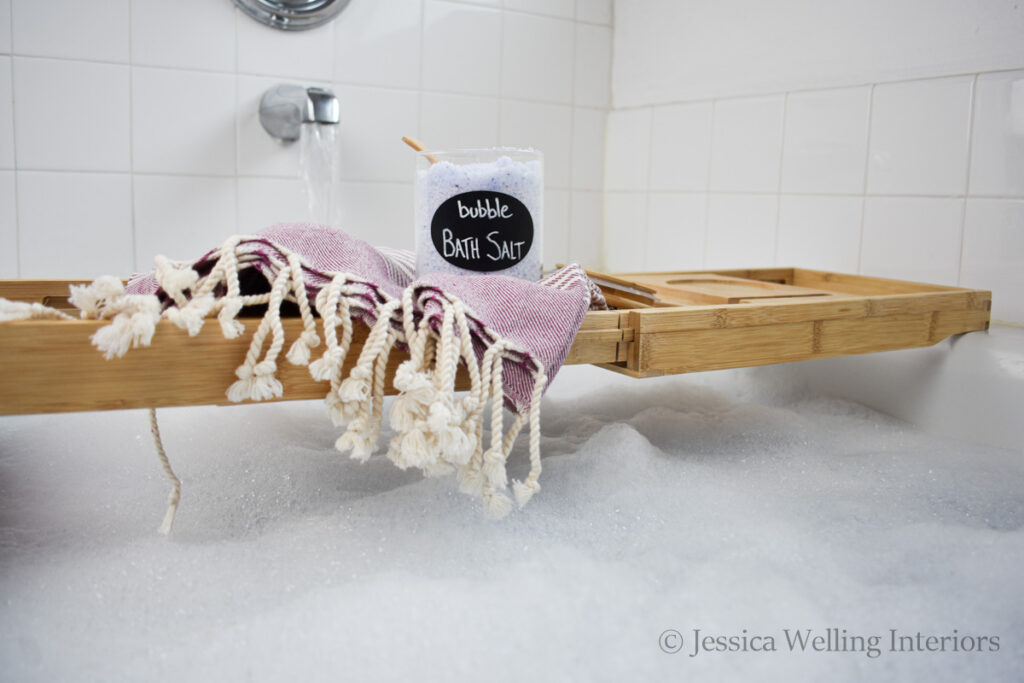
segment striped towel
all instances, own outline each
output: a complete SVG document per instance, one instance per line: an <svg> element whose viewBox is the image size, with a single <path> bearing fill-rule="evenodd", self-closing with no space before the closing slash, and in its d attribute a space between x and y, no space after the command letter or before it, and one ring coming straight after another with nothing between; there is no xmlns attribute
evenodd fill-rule
<svg viewBox="0 0 1024 683"><path fill-rule="evenodd" d="M234 337L244 331L238 315L247 306L267 307L227 395L232 401L263 400L281 396L284 388L274 374L286 341L281 317L296 309L305 330L291 342L286 357L291 363L308 366L313 377L331 384L325 400L331 418L347 427L335 447L363 461L376 450L383 419L387 363L396 346L410 354L393 376L397 395L388 414L395 433L386 454L399 468L417 467L429 476L455 472L462 490L482 498L489 513L500 517L511 509L505 464L517 435L529 425L531 470L524 480L511 483L515 499L522 507L540 487L539 416L541 396L561 366L587 310L606 308L602 294L577 264L565 266L537 283L499 275L470 276L440 273L414 277L415 256L411 252L374 247L344 232L316 224L278 224L252 236L235 236L194 262L173 262L158 256L155 272L133 277L124 291L114 278L103 278L71 294L85 317L113 320L94 336L93 343L111 358L150 342L156 321L166 318L195 335L210 315L216 314L225 337ZM352 341L356 322L370 328L357 357ZM459 370L468 378L468 392L455 392ZM504 407L514 415L510 425L504 425ZM485 444L484 425L489 417L490 443ZM323 341L323 352L314 359L312 351Z"/></svg>

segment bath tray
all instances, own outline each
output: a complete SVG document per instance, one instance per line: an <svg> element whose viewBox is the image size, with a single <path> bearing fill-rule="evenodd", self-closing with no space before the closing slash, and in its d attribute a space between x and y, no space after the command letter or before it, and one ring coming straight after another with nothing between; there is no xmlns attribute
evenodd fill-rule
<svg viewBox="0 0 1024 683"><path fill-rule="evenodd" d="M991 292L796 268L752 269L605 275L591 272L617 310L588 312L566 360L566 364L593 364L636 377L643 377L768 364L931 345L951 335L988 328ZM134 350L122 358L108 361L90 344L89 337L107 322L42 320L0 323L0 414L27 414L231 403L224 394L248 348L254 324L237 339L223 339L219 325L207 325L193 338L169 322L160 322L151 346ZM0 297L67 308L67 285L78 283L64 280L0 280ZM307 367L280 363L278 375L284 385L284 400L323 398L326 386L310 377ZM302 331L299 319L285 319L286 338L294 338ZM367 330L359 324L349 358L356 358ZM391 358L391 371L403 360L398 352Z"/></svg>

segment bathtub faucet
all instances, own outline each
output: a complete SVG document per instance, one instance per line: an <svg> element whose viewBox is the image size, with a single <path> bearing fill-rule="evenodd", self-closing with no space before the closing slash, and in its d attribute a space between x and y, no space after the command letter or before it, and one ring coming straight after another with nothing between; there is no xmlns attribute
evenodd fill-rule
<svg viewBox="0 0 1024 683"><path fill-rule="evenodd" d="M338 99L330 89L314 87L305 88L301 86L286 84L280 84L269 89L262 95L259 112L260 123L271 136L284 141L294 141L300 139L301 123L313 123L329 125L337 124L340 120Z"/></svg>

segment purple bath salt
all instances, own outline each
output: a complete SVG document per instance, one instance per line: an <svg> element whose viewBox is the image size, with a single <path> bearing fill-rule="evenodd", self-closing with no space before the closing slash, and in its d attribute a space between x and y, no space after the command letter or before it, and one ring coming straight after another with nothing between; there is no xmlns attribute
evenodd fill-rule
<svg viewBox="0 0 1024 683"><path fill-rule="evenodd" d="M543 200L543 165L541 153L534 150L495 148L419 153L416 183L416 221L417 273L499 274L535 281L540 279L542 270Z"/></svg>

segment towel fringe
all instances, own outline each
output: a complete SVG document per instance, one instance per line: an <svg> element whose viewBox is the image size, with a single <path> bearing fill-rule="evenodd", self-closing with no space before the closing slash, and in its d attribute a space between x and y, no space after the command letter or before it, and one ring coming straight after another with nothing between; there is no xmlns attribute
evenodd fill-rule
<svg viewBox="0 0 1024 683"><path fill-rule="evenodd" d="M209 316L216 314L223 336L234 339L245 330L238 316L245 306L267 305L227 396L233 402L267 400L283 396L283 386L275 373L286 339L280 308L286 300L297 304L303 329L284 355L291 364L306 366L314 379L331 383L324 401L333 423L346 426L334 447L363 462L375 451L381 433L388 364L392 350L398 343L408 348L410 358L399 365L392 381L399 393L390 406L389 421L396 434L390 441L386 456L401 469L416 467L429 477L455 472L460 490L481 499L489 517L504 517L514 504L523 507L540 488L540 402L548 379L541 364L486 329L475 328L464 305L458 298L434 291L431 300L441 305L437 315L417 315L417 290L411 285L396 299L379 292L377 297L366 297L367 283L340 272L309 301L306 266L300 255L274 244L279 258L262 253L271 285L269 293L242 296L239 273L254 262L244 237L234 236L210 255L213 266L203 277L189 264L156 258L156 280L172 304L165 307L155 295L128 295L116 278L100 278L87 287L72 287L71 299L85 318L112 320L93 336L93 342L109 359L150 343L157 323L162 316L196 336ZM530 405L505 431L503 379L505 361L510 359L527 368L534 382ZM527 423L530 429L529 450L530 470L525 480L512 482L512 498L508 494L507 462L517 435ZM345 364L352 343L355 317L372 322L356 362L345 372ZM460 398L455 388L461 366L469 378L469 391ZM489 409L490 444L485 448L484 421ZM312 350L322 345L321 357L312 360Z"/></svg>

